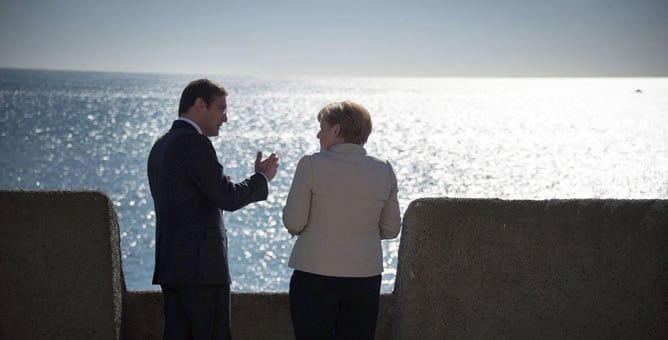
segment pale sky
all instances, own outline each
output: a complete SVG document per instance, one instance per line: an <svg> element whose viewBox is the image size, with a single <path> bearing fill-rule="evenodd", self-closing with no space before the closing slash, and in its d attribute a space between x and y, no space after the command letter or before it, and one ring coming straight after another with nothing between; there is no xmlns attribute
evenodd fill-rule
<svg viewBox="0 0 668 340"><path fill-rule="evenodd" d="M466 76L668 76L668 0L504 0L366 1L362 0L298 1L256 1L252 0L214 1L163 0L159 1L97 0L0 0L0 67L154 73L170 73L269 76L391 76L428 77Z"/></svg>

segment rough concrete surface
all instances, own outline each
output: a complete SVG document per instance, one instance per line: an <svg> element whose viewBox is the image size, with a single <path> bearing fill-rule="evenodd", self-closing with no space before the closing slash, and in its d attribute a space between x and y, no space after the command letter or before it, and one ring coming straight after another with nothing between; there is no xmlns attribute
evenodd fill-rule
<svg viewBox="0 0 668 340"><path fill-rule="evenodd" d="M392 309L394 320L392 334L395 339L668 339L668 200L580 200L514 201L434 198L413 201L405 213L399 253L398 269L394 292L395 304Z"/></svg>
<svg viewBox="0 0 668 340"><path fill-rule="evenodd" d="M294 340L289 308L289 299L287 293L232 293L232 328L233 338L239 340L267 339L278 340ZM127 291L124 298L123 329L124 339L135 339L156 340L162 338L163 325L162 304L162 294L157 291ZM391 305L392 298L391 294L381 294L380 308L376 340L390 339L390 319L388 311Z"/></svg>
<svg viewBox="0 0 668 340"><path fill-rule="evenodd" d="M0 191L0 339L118 339L120 335L123 282L120 260L120 246L116 216L110 200L100 192L30 192Z"/></svg>
<svg viewBox="0 0 668 340"><path fill-rule="evenodd" d="M249 339L293 339L291 322L289 310L288 294L256 293L232 293L232 330L233 338L238 340ZM124 320L123 331L125 339L144 339L148 340L155 339L161 339L164 325L162 308L163 304L162 295L160 291L130 291L126 293L124 304Z"/></svg>
<svg viewBox="0 0 668 340"><path fill-rule="evenodd" d="M382 296L376 339L668 339L668 200L575 200L515 201L435 198L414 200L405 212L394 293ZM120 260L120 242L115 212L109 198L98 192L0 191L0 339L160 339L162 331L162 297L160 292L134 292L125 290ZM232 297L232 324L234 339L293 339L287 293L234 293Z"/></svg>

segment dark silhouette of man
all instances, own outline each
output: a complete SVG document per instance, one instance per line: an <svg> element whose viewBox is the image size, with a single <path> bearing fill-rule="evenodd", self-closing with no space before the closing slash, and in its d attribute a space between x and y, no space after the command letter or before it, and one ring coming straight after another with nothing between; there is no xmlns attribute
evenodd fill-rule
<svg viewBox="0 0 668 340"><path fill-rule="evenodd" d="M207 79L199 79L189 83L182 93L179 106L179 116L169 131L155 142L148 159L148 177L156 215L156 248L153 284L161 284L164 301L164 339L231 339L230 280L227 251L227 238L221 210L234 211L254 202L265 200L268 194L268 182L274 178L278 165L278 157L273 153L262 161L262 153L258 152L255 162L255 174L239 183L233 183L224 173L213 146L208 137L217 136L220 128L227 120L227 93L223 87Z"/></svg>

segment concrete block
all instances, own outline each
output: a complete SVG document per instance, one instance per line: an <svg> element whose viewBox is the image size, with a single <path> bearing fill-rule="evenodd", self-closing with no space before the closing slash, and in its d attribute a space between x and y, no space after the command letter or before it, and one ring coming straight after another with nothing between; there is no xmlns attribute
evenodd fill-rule
<svg viewBox="0 0 668 340"><path fill-rule="evenodd" d="M289 340L294 339L290 314L289 302L289 298L288 294L282 293L234 293L231 298L232 302L232 333L234 338L239 340L266 339Z"/></svg>
<svg viewBox="0 0 668 340"><path fill-rule="evenodd" d="M108 197L98 192L52 192L0 191L0 339L118 339L120 335L122 304L123 280L120 258L120 246L116 214Z"/></svg>
<svg viewBox="0 0 668 340"><path fill-rule="evenodd" d="M289 297L287 293L242 293L234 292L232 296L232 330L234 339L241 340L247 339L252 340L257 339L290 340L294 339L289 307ZM162 338L163 326L163 303L161 291L126 291L123 302L123 338L130 340L157 340ZM377 327L376 340L390 339L391 321L389 310L392 304L392 294L381 294L380 299L379 318Z"/></svg>
<svg viewBox="0 0 668 340"><path fill-rule="evenodd" d="M412 201L404 216L394 297L392 338L397 339L662 339L668 338L668 200L573 200L515 201L435 198Z"/></svg>
<svg viewBox="0 0 668 340"><path fill-rule="evenodd" d="M158 340L162 338L164 324L163 313L163 299L161 291L126 291L123 300L123 339L130 340Z"/></svg>

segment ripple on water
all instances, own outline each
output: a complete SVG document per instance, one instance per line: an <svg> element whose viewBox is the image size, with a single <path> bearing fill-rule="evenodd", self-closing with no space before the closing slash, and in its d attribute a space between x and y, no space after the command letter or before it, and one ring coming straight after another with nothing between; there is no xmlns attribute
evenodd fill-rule
<svg viewBox="0 0 668 340"><path fill-rule="evenodd" d="M366 148L370 154L390 160L399 180L399 202L403 211L413 199L429 196L468 197L490 197L508 199L587 198L668 198L668 114L668 79L309 79L265 80L241 78L217 78L228 89L229 123L223 126L220 137L212 139L227 175L239 182L252 172L255 152L278 152L281 164L267 201L224 215L229 237L230 268L235 291L287 291L291 271L287 265L294 240L282 227L281 212L298 159L318 150L316 112L329 102L350 99L364 104L372 114L374 129ZM8 189L91 189L104 191L111 197L119 217L124 274L129 289L158 289L151 282L155 246L153 205L146 178L146 158L154 140L168 129L176 115L180 92L190 76L127 75L31 71L25 74L0 69L1 136L0 185ZM385 271L381 290L391 292L395 278L399 240L383 241ZM644 89L642 96L633 93L638 86Z"/></svg>

